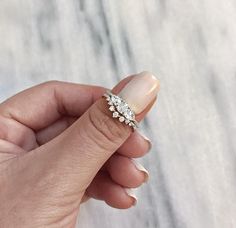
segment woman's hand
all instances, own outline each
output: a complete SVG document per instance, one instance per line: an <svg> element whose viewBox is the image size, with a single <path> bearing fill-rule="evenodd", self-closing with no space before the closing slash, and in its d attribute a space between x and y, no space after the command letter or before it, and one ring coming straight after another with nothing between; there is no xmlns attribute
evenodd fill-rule
<svg viewBox="0 0 236 228"><path fill-rule="evenodd" d="M126 188L136 188L148 179L148 174L143 167L134 163L132 158L143 156L150 149L150 142L136 131L132 133L131 128L111 117L111 113L104 98L100 98L106 89L99 87L53 81L41 84L24 91L14 96L0 104L0 227L74 227L80 204L91 197L97 199L103 200L112 207L121 208L128 208L135 204L136 199ZM149 72L144 72L136 76L127 77L112 90L115 94L121 93L137 114L136 118L139 122L151 107L155 100L159 85L158 81Z"/></svg>

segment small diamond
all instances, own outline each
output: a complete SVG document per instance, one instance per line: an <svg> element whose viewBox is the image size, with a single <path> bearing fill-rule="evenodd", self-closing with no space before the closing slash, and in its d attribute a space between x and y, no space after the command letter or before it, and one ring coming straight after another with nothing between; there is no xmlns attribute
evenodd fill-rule
<svg viewBox="0 0 236 228"><path fill-rule="evenodd" d="M113 112L113 117L116 118L119 116L118 112Z"/></svg>
<svg viewBox="0 0 236 228"><path fill-rule="evenodd" d="M112 102L116 105L119 105L121 103L121 99L117 96L112 96L111 98Z"/></svg>
<svg viewBox="0 0 236 228"><path fill-rule="evenodd" d="M126 112L128 108L128 105L126 103L122 102L117 106L117 110L121 113L122 113L122 114Z"/></svg>
<svg viewBox="0 0 236 228"><path fill-rule="evenodd" d="M125 120L125 124L129 124L130 121L129 120Z"/></svg>
<svg viewBox="0 0 236 228"><path fill-rule="evenodd" d="M131 122L127 125L132 126L132 123Z"/></svg>
<svg viewBox="0 0 236 228"><path fill-rule="evenodd" d="M125 119L122 115L119 119L120 122L123 122Z"/></svg>
<svg viewBox="0 0 236 228"><path fill-rule="evenodd" d="M109 109L110 111L114 111L115 109L115 107L114 106L110 106Z"/></svg>
<svg viewBox="0 0 236 228"><path fill-rule="evenodd" d="M108 104L111 105L114 103L111 101L109 101Z"/></svg>
<svg viewBox="0 0 236 228"><path fill-rule="evenodd" d="M110 97L107 97L106 100L109 101L110 101Z"/></svg>
<svg viewBox="0 0 236 228"><path fill-rule="evenodd" d="M124 114L125 117L130 120L134 119L134 113L128 108Z"/></svg>
<svg viewBox="0 0 236 228"><path fill-rule="evenodd" d="M121 110L121 106L118 106L116 107L119 112L122 113Z"/></svg>
<svg viewBox="0 0 236 228"><path fill-rule="evenodd" d="M117 98L114 96L111 97L112 102L116 103Z"/></svg>

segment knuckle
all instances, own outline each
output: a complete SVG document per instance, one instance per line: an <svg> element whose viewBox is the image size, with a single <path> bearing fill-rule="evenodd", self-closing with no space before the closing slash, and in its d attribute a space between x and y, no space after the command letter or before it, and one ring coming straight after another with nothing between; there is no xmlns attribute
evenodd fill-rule
<svg viewBox="0 0 236 228"><path fill-rule="evenodd" d="M117 120L112 118L110 112L107 108L106 110L105 104L103 99L100 99L100 100L96 102L94 106L90 109L89 110L88 117L89 115L89 120L91 124L95 130L95 137L96 139L104 144L109 145L113 144L117 145L122 143L126 137L128 137L130 130L128 127L121 123Z"/></svg>
<svg viewBox="0 0 236 228"><path fill-rule="evenodd" d="M51 80L47 81L41 84L44 86L50 88L54 88L61 84L61 82L57 80Z"/></svg>

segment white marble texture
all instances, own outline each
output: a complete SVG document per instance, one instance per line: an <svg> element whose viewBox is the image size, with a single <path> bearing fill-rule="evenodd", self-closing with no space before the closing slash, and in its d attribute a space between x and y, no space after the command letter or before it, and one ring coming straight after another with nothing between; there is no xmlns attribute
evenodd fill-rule
<svg viewBox="0 0 236 228"><path fill-rule="evenodd" d="M158 103L143 124L143 130L154 142L152 152L142 160L152 177L149 183L137 191L139 201L136 207L126 211L112 209L100 202L92 201L82 207L77 227L90 228L100 227L107 228L215 228L236 228L236 77L236 0L142 0L138 1L134 0L39 0L0 0L0 101L20 90L40 82L53 79L103 85L110 87L125 75L143 70L150 70L161 79L161 90Z"/></svg>

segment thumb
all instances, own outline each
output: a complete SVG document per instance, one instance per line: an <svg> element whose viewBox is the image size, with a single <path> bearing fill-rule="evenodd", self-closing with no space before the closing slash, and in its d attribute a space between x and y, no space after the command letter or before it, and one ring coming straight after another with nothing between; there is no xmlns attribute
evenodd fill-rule
<svg viewBox="0 0 236 228"><path fill-rule="evenodd" d="M44 164L49 164L55 173L55 168L63 171L63 177L68 179L68 181L76 183L73 186L78 188L77 183L84 191L95 176L98 171L108 159L124 142L132 132L131 127L112 117L112 114L105 98L100 98L72 125L60 135L42 147L40 153L44 160ZM144 116L153 104L159 89L159 82L153 75L147 72L143 72L137 75L129 77L120 82L112 91L114 93L123 98L129 105L136 115L136 120L140 121Z"/></svg>

